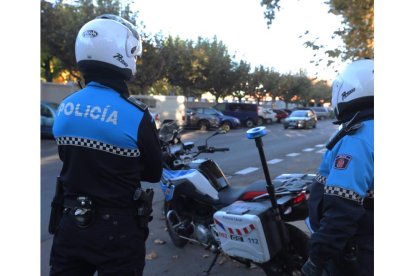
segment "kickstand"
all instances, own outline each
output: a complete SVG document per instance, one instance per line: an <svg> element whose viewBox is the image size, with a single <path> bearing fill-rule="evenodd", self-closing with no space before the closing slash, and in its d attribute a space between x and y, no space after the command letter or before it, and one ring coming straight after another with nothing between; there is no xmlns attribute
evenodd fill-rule
<svg viewBox="0 0 414 276"><path fill-rule="evenodd" d="M207 271L204 271L203 274L205 276L209 275L209 274L211 270L215 264L217 260L219 253L220 252L217 252Z"/></svg>

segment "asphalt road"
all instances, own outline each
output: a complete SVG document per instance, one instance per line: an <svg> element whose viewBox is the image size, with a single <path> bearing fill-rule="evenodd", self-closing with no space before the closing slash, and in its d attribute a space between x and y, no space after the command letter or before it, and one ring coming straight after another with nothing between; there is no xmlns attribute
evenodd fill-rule
<svg viewBox="0 0 414 276"><path fill-rule="evenodd" d="M316 129L291 129L285 130L281 124L267 125L267 134L263 139L266 158L272 179L283 173L315 173L321 160L324 150L323 145L336 129L331 120L319 121ZM215 255L196 244L189 244L183 248L176 248L170 241L165 228L165 221L162 215L162 208L163 198L158 184L148 183L143 183L144 187L153 187L156 193L154 200L154 219L150 225L150 235L147 241L147 262L144 273L145 276L156 275L202 275L203 270L207 269ZM231 151L206 154L199 156L213 158L221 167L223 171L228 177L232 185L245 185L264 178L259 156L254 141L247 139L245 135L246 128L231 130L228 134L215 136L209 140L209 145L217 147L229 147ZM48 264L52 237L47 231L51 200L53 196L55 187L55 180L61 168L61 163L58 157L56 143L52 140L42 140L41 145L41 276L48 275L49 268ZM250 268L221 256L209 275L265 275L258 267ZM197 145L204 144L204 140L214 132L186 131L182 133L182 141L193 141ZM306 231L303 221L295 224Z"/></svg>

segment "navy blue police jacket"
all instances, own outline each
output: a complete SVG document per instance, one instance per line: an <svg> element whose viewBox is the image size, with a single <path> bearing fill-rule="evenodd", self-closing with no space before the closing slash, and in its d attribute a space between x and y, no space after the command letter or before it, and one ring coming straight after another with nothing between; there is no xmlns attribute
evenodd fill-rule
<svg viewBox="0 0 414 276"><path fill-rule="evenodd" d="M81 90L67 97L60 103L53 128L53 133L58 145L58 152L63 165L60 174L60 178L64 185L64 198L73 198L81 195L90 196L97 205L108 207L121 208L133 206L133 195L136 188L141 186L139 181L158 182L161 176L162 168L161 150L155 125L152 117L145 105L126 98L124 94L100 83L91 81Z"/></svg>
<svg viewBox="0 0 414 276"><path fill-rule="evenodd" d="M323 159L310 194L309 203L309 217L312 228L315 232L311 235L310 248L310 257L314 263L323 264L333 257L338 256L349 242L356 244L365 252L373 252L374 218L373 206L367 208L363 205L368 199L373 201L374 191L374 119L361 122L361 127L353 134L344 136L332 149L325 152Z"/></svg>

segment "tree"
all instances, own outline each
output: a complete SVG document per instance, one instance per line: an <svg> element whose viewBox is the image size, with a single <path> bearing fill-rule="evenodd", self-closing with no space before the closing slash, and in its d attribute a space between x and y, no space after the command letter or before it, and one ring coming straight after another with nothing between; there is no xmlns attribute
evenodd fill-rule
<svg viewBox="0 0 414 276"><path fill-rule="evenodd" d="M323 105L323 103L332 101L331 100L331 88L327 83L326 81L319 81L315 83L311 86L310 93L310 98L315 101L315 104L319 106Z"/></svg>
<svg viewBox="0 0 414 276"><path fill-rule="evenodd" d="M146 39L144 38L142 43L143 49L142 57L138 58L137 63L137 72L133 78L128 85L132 94L148 94L150 86L154 84L155 82L164 78L166 69L166 63L160 54L161 50L161 46L163 42L162 38L155 36L152 40L147 37Z"/></svg>
<svg viewBox="0 0 414 276"><path fill-rule="evenodd" d="M233 85L232 89L231 90L231 95L234 97L238 98L238 101L241 102L241 99L245 97L248 83L250 68L250 64L242 60L241 59L240 63L235 65L234 69L231 73L231 81Z"/></svg>
<svg viewBox="0 0 414 276"><path fill-rule="evenodd" d="M74 50L74 46L77 32L80 27L78 21L78 16L75 7L64 3L60 0L53 4L52 4L44 0L41 1L41 46L42 58L41 65L43 69L44 77L49 81L51 81L51 77L50 73L55 69L57 64L72 73L75 78L80 76L73 71L76 71Z"/></svg>
<svg viewBox="0 0 414 276"><path fill-rule="evenodd" d="M203 78L199 79L196 86L201 90L208 91L215 96L217 102L219 98L230 94L233 86L232 79L233 73L236 63L232 62L231 58L226 47L222 41L217 41L216 36L211 43L208 39L199 39L195 48L205 54L205 58L199 60L200 65L199 68L201 70Z"/></svg>
<svg viewBox="0 0 414 276"><path fill-rule="evenodd" d="M343 17L342 28L338 30L333 34L332 38L339 36L343 41L345 45L345 49L325 49L325 45L317 44L316 40L305 42L305 46L317 50L324 49L326 55L330 58L341 57L343 60L365 58L374 58L374 0L360 0L356 1L340 0L329 0L326 2L330 7L329 13ZM268 28L270 26L275 18L275 9L279 10L279 0L261 0L261 6L265 7L264 17L267 19ZM334 60L328 60L327 64L329 65ZM308 30L304 33L307 34Z"/></svg>
<svg viewBox="0 0 414 276"><path fill-rule="evenodd" d="M196 60L203 57L198 57L199 53L194 49L192 41L184 41L178 37L174 38L169 36L165 41L161 51L162 58L164 59L166 66L166 71L165 75L172 86L180 86L183 90L184 96L188 97L197 95L195 84L200 77L199 70L199 62Z"/></svg>
<svg viewBox="0 0 414 276"><path fill-rule="evenodd" d="M309 102L310 98L309 97L309 91L311 87L311 82L302 72L294 76L290 74L288 75L283 75L280 82L279 86L280 90L280 97L285 103L287 109L289 104L294 102L298 104L305 105Z"/></svg>
<svg viewBox="0 0 414 276"><path fill-rule="evenodd" d="M263 86L266 92L271 95L272 99L272 106L279 95L279 87L281 79L281 77L279 73L268 69L268 70L263 81Z"/></svg>

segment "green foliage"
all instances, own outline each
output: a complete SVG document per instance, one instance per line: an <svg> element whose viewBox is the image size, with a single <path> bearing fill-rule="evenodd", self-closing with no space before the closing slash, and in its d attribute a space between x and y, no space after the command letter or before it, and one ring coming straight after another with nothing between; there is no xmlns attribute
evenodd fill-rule
<svg viewBox="0 0 414 276"><path fill-rule="evenodd" d="M196 61L196 54L191 41L183 41L178 37L174 38L170 36L164 43L160 53L165 63L166 68L165 75L169 81L174 86L180 86L183 90L185 96L190 96L194 91L195 85L199 77L198 74L199 67Z"/></svg>
<svg viewBox="0 0 414 276"><path fill-rule="evenodd" d="M328 0L326 3L330 8L329 12L342 17L342 27L332 35L332 39L339 37L344 43L345 49L332 49L324 50L327 46L319 43L317 39L304 42L305 46L316 51L323 50L327 57L326 62L328 66L333 63L333 59L339 57L343 60L366 58L374 58L374 0L355 0L351 1L347 0ZM261 0L261 5L266 8L264 15L269 26L275 18L275 9L279 10L278 0ZM316 60L311 63L319 64L322 60ZM309 31L305 31L304 35L309 35Z"/></svg>
<svg viewBox="0 0 414 276"><path fill-rule="evenodd" d="M143 52L142 57L137 60L137 73L130 82L130 86L132 89L132 93L137 94L148 94L148 90L153 83L160 79L162 79L165 74L166 66L165 61L160 54L160 48L155 45L149 41L143 40Z"/></svg>
<svg viewBox="0 0 414 276"><path fill-rule="evenodd" d="M264 16L266 20L267 18L267 24L268 28L269 28L275 18L275 9L280 10L279 0L261 0L261 6L263 6L265 7Z"/></svg>
<svg viewBox="0 0 414 276"><path fill-rule="evenodd" d="M331 100L331 88L327 83L326 81L319 81L312 85L310 89L309 94L310 99L314 100L316 105L322 105L323 103L330 102Z"/></svg>
<svg viewBox="0 0 414 276"><path fill-rule="evenodd" d="M212 42L207 39L199 39L195 47L196 51L204 54L203 58L199 59L199 68L201 72L201 76L198 80L196 87L201 90L208 91L215 96L217 101L219 97L223 97L229 94L233 85L232 78L234 77L232 73L235 65L231 60L230 56L228 53L227 48L221 41L217 41L215 36Z"/></svg>

